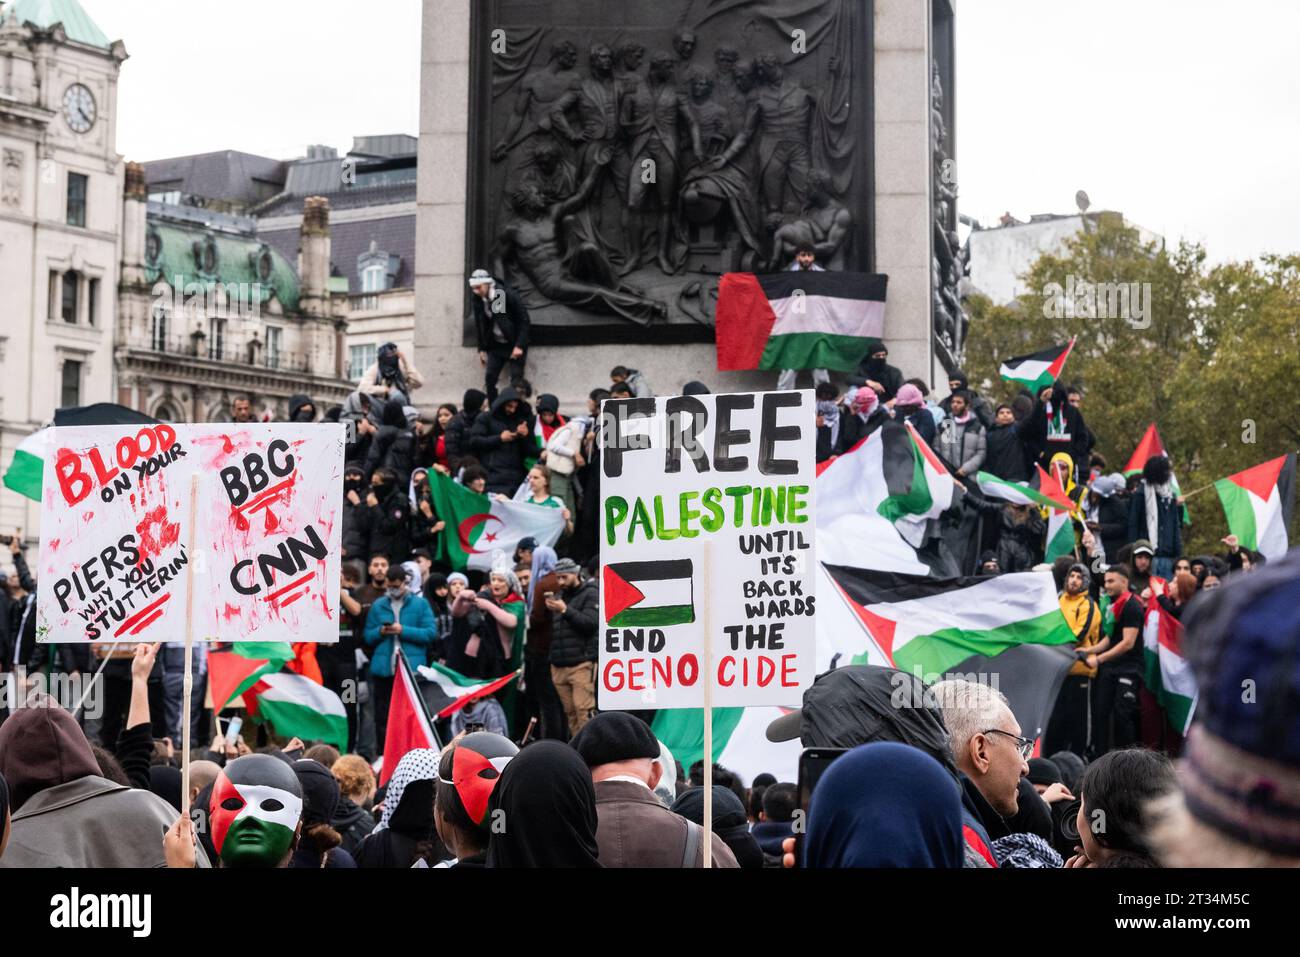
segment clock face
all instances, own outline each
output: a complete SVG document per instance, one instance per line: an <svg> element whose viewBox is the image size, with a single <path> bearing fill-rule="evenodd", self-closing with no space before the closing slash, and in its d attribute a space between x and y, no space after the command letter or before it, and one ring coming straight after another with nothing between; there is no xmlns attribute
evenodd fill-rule
<svg viewBox="0 0 1300 957"><path fill-rule="evenodd" d="M96 120L96 108L94 99L89 89L79 82L68 87L63 97L63 112L69 127L75 132L81 134L90 130Z"/></svg>

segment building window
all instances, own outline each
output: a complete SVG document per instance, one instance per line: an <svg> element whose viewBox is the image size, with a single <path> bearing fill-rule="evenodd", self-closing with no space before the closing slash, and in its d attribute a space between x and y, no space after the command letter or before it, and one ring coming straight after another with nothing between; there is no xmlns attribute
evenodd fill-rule
<svg viewBox="0 0 1300 957"><path fill-rule="evenodd" d="M354 381L359 380L368 367L377 360L377 347L374 343L365 345L354 345L349 347L349 365L348 378Z"/></svg>
<svg viewBox="0 0 1300 957"><path fill-rule="evenodd" d="M208 359L219 361L224 358L224 340L226 325L226 318L212 318L210 322L210 333L208 337Z"/></svg>
<svg viewBox="0 0 1300 957"><path fill-rule="evenodd" d="M88 323L92 326L96 325L97 313L99 301L100 285L100 279L93 278L88 281Z"/></svg>
<svg viewBox="0 0 1300 957"><path fill-rule="evenodd" d="M60 408L80 406L80 391L82 363L79 361L65 360L62 367L62 374Z"/></svg>
<svg viewBox="0 0 1300 957"><path fill-rule="evenodd" d="M76 323L78 312L78 300L80 281L80 275L72 270L63 274L62 283L61 315L63 320L68 323Z"/></svg>
<svg viewBox="0 0 1300 957"><path fill-rule="evenodd" d="M163 306L154 306L151 317L151 346L153 351L162 352L166 351L168 318Z"/></svg>
<svg viewBox="0 0 1300 957"><path fill-rule="evenodd" d="M68 172L67 193L66 220L68 225L82 227L86 226L86 206L88 177L83 174Z"/></svg>
<svg viewBox="0 0 1300 957"><path fill-rule="evenodd" d="M361 291L365 294L360 303L360 308L365 311L378 309L379 299L375 294L386 290L388 285L387 272L385 265L380 263L365 266L361 272Z"/></svg>
<svg viewBox="0 0 1300 957"><path fill-rule="evenodd" d="M48 319L52 321L60 317L61 311L61 283L60 274L52 269L49 273L48 298Z"/></svg>
<svg viewBox="0 0 1300 957"><path fill-rule="evenodd" d="M266 366L270 369L278 369L281 361L282 329L274 327L267 327Z"/></svg>

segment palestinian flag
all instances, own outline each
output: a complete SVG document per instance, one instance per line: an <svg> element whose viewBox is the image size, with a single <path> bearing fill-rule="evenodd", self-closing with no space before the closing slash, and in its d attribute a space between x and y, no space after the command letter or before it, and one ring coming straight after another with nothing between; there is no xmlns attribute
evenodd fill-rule
<svg viewBox="0 0 1300 957"><path fill-rule="evenodd" d="M44 459L47 431L41 430L28 436L20 443L15 451L13 459L3 477L4 486L17 493L35 501L41 501Z"/></svg>
<svg viewBox="0 0 1300 957"><path fill-rule="evenodd" d="M1013 573L992 577L939 579L839 567L825 569L870 635L873 644L896 669L927 675L947 673L974 655L991 658L1022 644L1059 645L1071 643L1076 639L1061 611L1053 578L1048 572Z"/></svg>
<svg viewBox="0 0 1300 957"><path fill-rule="evenodd" d="M796 782L802 746L799 740L775 743L766 740L766 727L786 711L780 708L755 706L744 708L713 708L713 761L738 774L748 784L760 773L771 773L780 781ZM703 709L671 709L658 711L651 725L652 730L688 774L692 765L703 758Z"/></svg>
<svg viewBox="0 0 1300 957"><path fill-rule="evenodd" d="M442 665L435 663L430 665L420 665L417 670L420 677L438 686L446 697L450 699L450 703L439 709L436 715L438 719L446 718L460 710L475 699L492 694L506 687L520 675L522 671L515 671L491 680L485 680L470 678Z"/></svg>
<svg viewBox="0 0 1300 957"><path fill-rule="evenodd" d="M262 675L245 695L250 716L271 724L279 736L298 737L306 742L321 740L345 751L348 741L348 726L346 712L339 695L304 676L287 672Z"/></svg>
<svg viewBox="0 0 1300 957"><path fill-rule="evenodd" d="M935 502L927 481L934 468L916 443L925 444L897 422L888 421L844 454L819 466L817 481L817 554L830 564L872 568L921 575L928 574L928 566L917 556L916 545L907 539L916 537L913 528L906 539L895 518L906 516L909 506L926 511ZM935 494L951 496L952 485L949 479L946 489L941 483ZM911 494L919 473L923 487Z"/></svg>
<svg viewBox="0 0 1300 957"><path fill-rule="evenodd" d="M1009 359L1001 365L1000 375L1005 380L1019 383L1036 396L1039 391L1045 387L1054 384L1059 378L1064 365L1075 344L1076 337L1064 346L1056 346L1028 355Z"/></svg>
<svg viewBox="0 0 1300 957"><path fill-rule="evenodd" d="M507 501L500 501L475 493L435 470L429 473L433 510L448 526L437 539L438 559L461 571L468 569L491 571L494 553L501 552L510 561L519 540L533 537L539 545L553 546L565 529L565 521L561 509Z"/></svg>
<svg viewBox="0 0 1300 957"><path fill-rule="evenodd" d="M955 486L952 476L930 447L910 423L905 423L905 436L894 430L880 429L884 434L884 473L890 493L878 507L880 514L893 523L907 543L915 548L922 545L926 521L937 517L950 507Z"/></svg>
<svg viewBox="0 0 1300 957"><path fill-rule="evenodd" d="M690 559L612 563L602 567L601 600L605 622L612 627L664 627L695 622L693 591L693 565Z"/></svg>
<svg viewBox="0 0 1300 957"><path fill-rule="evenodd" d="M1155 601L1151 601L1146 614L1143 633L1145 669L1144 685L1156 698L1165 711L1171 725L1182 734L1186 735L1193 717L1197 696L1197 687L1192 669L1182 654L1183 625Z"/></svg>
<svg viewBox="0 0 1300 957"><path fill-rule="evenodd" d="M1169 456L1159 436L1156 425L1152 423L1147 430L1124 469L1124 474L1126 478L1141 474L1146 463L1151 458L1157 456ZM1175 497L1180 496L1181 492L1177 478L1171 471L1171 487ZM1182 510L1183 525L1190 525L1190 516L1188 508L1184 503Z"/></svg>
<svg viewBox="0 0 1300 957"><path fill-rule="evenodd" d="M786 272L769 274L727 273L721 278L716 315L717 368L722 371L825 368L844 372L854 371L868 350L868 339L882 337L888 276L849 272Z"/></svg>
<svg viewBox="0 0 1300 957"><path fill-rule="evenodd" d="M1043 470L1040 465L1035 464L1037 474L1028 482L1013 482L982 471L976 474L976 483L986 497L999 499L1017 505L1032 505L1069 511L1074 509L1075 505L1066 496L1059 482Z"/></svg>
<svg viewBox="0 0 1300 957"><path fill-rule="evenodd" d="M1215 482L1215 487L1222 503L1231 533L1237 537L1241 547L1260 552L1270 560L1282 559L1289 547L1288 531L1295 500L1296 454L1290 453Z"/></svg>
<svg viewBox="0 0 1300 957"><path fill-rule="evenodd" d="M1069 511L1052 511L1049 515L1047 522L1046 542L1044 552L1044 563L1053 563L1057 558L1068 555L1077 555L1076 546L1075 530Z"/></svg>
<svg viewBox="0 0 1300 957"><path fill-rule="evenodd" d="M385 785L403 756L410 750L426 748L441 750L441 745L425 707L424 701L404 655L397 655L398 666L392 689L383 753L385 759L380 773L379 786Z"/></svg>
<svg viewBox="0 0 1300 957"><path fill-rule="evenodd" d="M293 646L286 642L239 642L232 645L231 650L222 652L210 652L208 656L208 681L212 697L214 713L220 711L255 685L262 676L279 672L283 666L294 658Z"/></svg>

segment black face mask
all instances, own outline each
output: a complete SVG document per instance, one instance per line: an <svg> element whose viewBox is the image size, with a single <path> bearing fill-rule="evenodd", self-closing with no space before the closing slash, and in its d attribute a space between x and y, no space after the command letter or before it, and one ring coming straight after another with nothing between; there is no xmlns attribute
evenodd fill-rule
<svg viewBox="0 0 1300 957"><path fill-rule="evenodd" d="M360 491L363 486L363 479L357 477L355 478L346 478L344 483L346 491Z"/></svg>

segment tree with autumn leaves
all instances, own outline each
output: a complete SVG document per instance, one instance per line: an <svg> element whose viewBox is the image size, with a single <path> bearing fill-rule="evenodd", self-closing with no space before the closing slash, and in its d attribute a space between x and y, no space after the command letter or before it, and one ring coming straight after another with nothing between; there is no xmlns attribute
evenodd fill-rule
<svg viewBox="0 0 1300 957"><path fill-rule="evenodd" d="M1043 254L1023 277L1026 291L1011 305L997 305L977 294L966 301L970 317L966 370L972 383L993 401L1011 401L1019 386L999 379L1000 362L1078 337L1061 381L1084 392L1083 412L1110 471L1121 471L1150 422L1156 422L1185 493L1300 447L1300 254L1263 256L1256 260L1208 266L1204 247L1184 242L1173 250L1140 241L1138 231L1104 215L1066 243L1060 254ZM1136 283L1146 295L1144 314L1110 318L1098 317L1083 298L1073 317L1059 307L1058 289L1079 290L1082 283ZM1184 536L1188 555L1219 551L1228 526L1213 490L1205 490L1187 501L1193 523ZM1289 540L1300 541L1294 521Z"/></svg>

